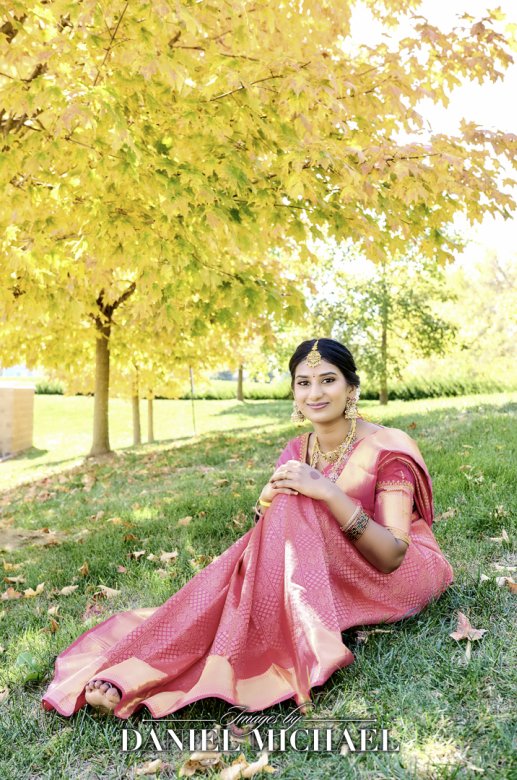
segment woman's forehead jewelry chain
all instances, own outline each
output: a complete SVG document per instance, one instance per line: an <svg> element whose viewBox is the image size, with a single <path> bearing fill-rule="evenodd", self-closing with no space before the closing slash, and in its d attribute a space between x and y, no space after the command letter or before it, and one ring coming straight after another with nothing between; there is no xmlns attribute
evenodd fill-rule
<svg viewBox="0 0 517 780"><path fill-rule="evenodd" d="M305 361L308 366L312 368L320 364L322 359L320 354L317 348L318 342L320 340L316 340L314 344Z"/></svg>

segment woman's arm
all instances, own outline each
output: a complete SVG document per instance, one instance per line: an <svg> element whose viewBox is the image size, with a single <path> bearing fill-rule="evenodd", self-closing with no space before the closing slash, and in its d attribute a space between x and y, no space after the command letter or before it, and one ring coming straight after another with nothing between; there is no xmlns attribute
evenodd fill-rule
<svg viewBox="0 0 517 780"><path fill-rule="evenodd" d="M370 519L366 528L359 538L352 542L365 558L380 571L384 573L390 573L399 567L403 560L408 545L400 539L395 538L391 531L374 520ZM353 513L357 508L357 504L345 494L333 483L329 482L328 491L328 496L325 501L329 509L341 526L346 527ZM397 521L403 526L403 521Z"/></svg>

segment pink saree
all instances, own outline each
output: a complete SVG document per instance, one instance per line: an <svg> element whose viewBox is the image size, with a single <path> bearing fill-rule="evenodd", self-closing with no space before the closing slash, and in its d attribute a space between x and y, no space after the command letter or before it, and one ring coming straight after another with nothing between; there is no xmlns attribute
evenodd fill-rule
<svg viewBox="0 0 517 780"><path fill-rule="evenodd" d="M359 501L372 519L385 524L382 496L396 492L409 514L411 544L400 567L388 575L380 572L364 558L342 532L325 504L302 495L279 495L256 524L159 607L120 612L85 632L56 658L54 677L42 699L43 707L69 717L85 704L84 686L94 675L114 684L123 693L114 714L125 720L144 705L158 719L200 699L213 696L255 712L292 697L298 705L310 701L310 688L324 683L336 669L349 665L355 658L343 642L340 632L352 626L397 621L416 613L448 587L454 576L431 531L433 515L431 480L417 446L409 436L396 429L382 428L356 442L336 482L349 496ZM290 440L276 463L306 458L308 433Z"/></svg>

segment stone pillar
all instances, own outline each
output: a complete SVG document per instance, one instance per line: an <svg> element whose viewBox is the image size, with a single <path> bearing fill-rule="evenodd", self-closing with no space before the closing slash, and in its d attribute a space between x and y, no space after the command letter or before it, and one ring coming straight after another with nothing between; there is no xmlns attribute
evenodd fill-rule
<svg viewBox="0 0 517 780"><path fill-rule="evenodd" d="M33 438L34 387L9 383L0 384L0 458L15 454L32 447Z"/></svg>

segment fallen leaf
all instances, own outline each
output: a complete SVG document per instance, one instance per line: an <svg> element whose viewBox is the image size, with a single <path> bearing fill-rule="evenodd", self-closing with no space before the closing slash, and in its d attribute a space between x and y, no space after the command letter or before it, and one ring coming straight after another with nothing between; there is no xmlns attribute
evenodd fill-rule
<svg viewBox="0 0 517 780"><path fill-rule="evenodd" d="M55 633L58 629L59 628L59 624L55 619L51 617L50 622L50 631L51 633Z"/></svg>
<svg viewBox="0 0 517 780"><path fill-rule="evenodd" d="M188 525L191 521L192 520L192 516L187 516L178 520L177 523L178 526L184 526Z"/></svg>
<svg viewBox="0 0 517 780"><path fill-rule="evenodd" d="M7 700L9 693L9 689L6 687L2 688L0 688L0 703L1 703L6 700Z"/></svg>
<svg viewBox="0 0 517 780"><path fill-rule="evenodd" d="M434 519L435 522L443 520L449 519L455 516L457 512L457 508L449 508L448 510L435 516Z"/></svg>
<svg viewBox="0 0 517 780"><path fill-rule="evenodd" d="M218 486L224 486L230 484L230 480L225 478L224 478L213 481L215 482L213 483Z"/></svg>
<svg viewBox="0 0 517 780"><path fill-rule="evenodd" d="M179 773L180 778L184 776L189 777L193 775L198 771L202 772L206 772L211 769L220 768L224 768L225 766L220 753L216 752L204 751L206 752L193 752L180 768Z"/></svg>
<svg viewBox="0 0 517 780"><path fill-rule="evenodd" d="M129 553L128 552L128 557L133 558L137 561L141 556L145 555L146 551L144 550L136 550L138 551L133 551Z"/></svg>
<svg viewBox="0 0 517 780"><path fill-rule="evenodd" d="M507 532L503 527L501 534L501 536L497 537L489 537L489 540L502 543L503 542L509 542L510 540Z"/></svg>
<svg viewBox="0 0 517 780"><path fill-rule="evenodd" d="M470 623L467 617L462 612L458 611L457 614L457 630L449 634L450 637L456 640L466 639L473 640L479 640L487 630L485 629L475 629Z"/></svg>
<svg viewBox="0 0 517 780"><path fill-rule="evenodd" d="M21 575L17 575L19 576L9 577L4 577L4 582L13 584L20 583L24 583L27 579Z"/></svg>
<svg viewBox="0 0 517 780"><path fill-rule="evenodd" d="M156 573L160 578L164 579L170 576L170 572L167 571L161 568L157 569L156 568Z"/></svg>
<svg viewBox="0 0 517 780"><path fill-rule="evenodd" d="M236 780L239 778L249 778L263 771L275 772L276 770L268 766L268 752L263 752L256 761L249 764L242 753L233 761L231 765L222 770L219 775L222 780Z"/></svg>
<svg viewBox="0 0 517 780"><path fill-rule="evenodd" d="M417 425L417 423L415 422L411 422L408 426L408 428L412 430L416 429Z"/></svg>
<svg viewBox="0 0 517 780"><path fill-rule="evenodd" d="M84 622L93 616L98 616L104 613L104 607L97 602L93 603L89 603L86 608L84 612L82 618Z"/></svg>
<svg viewBox="0 0 517 780"><path fill-rule="evenodd" d="M166 552L162 551L159 557L160 561L167 563L177 558L179 554L177 550L170 552Z"/></svg>
<svg viewBox="0 0 517 780"><path fill-rule="evenodd" d="M21 598L23 597L23 594L17 591L14 588L10 587L7 590L3 592L0 598L2 600L9 600Z"/></svg>
<svg viewBox="0 0 517 780"><path fill-rule="evenodd" d="M139 776L154 775L163 768L163 763L162 759L156 759L148 761L141 765L135 768L135 776Z"/></svg>
<svg viewBox="0 0 517 780"><path fill-rule="evenodd" d="M47 614L52 615L58 615L59 605L54 605L56 606L49 607L47 610Z"/></svg>
<svg viewBox="0 0 517 780"><path fill-rule="evenodd" d="M480 575L480 583L482 582L489 581L490 579L488 576L482 573Z"/></svg>
<svg viewBox="0 0 517 780"><path fill-rule="evenodd" d="M137 541L139 540L135 535L131 533L128 533L123 536L123 541L127 542L130 541Z"/></svg>
<svg viewBox="0 0 517 780"><path fill-rule="evenodd" d="M36 591L31 588L29 588L24 590L24 597L27 598L31 598L41 594L43 592L45 583L44 582L37 584Z"/></svg>
<svg viewBox="0 0 517 780"><path fill-rule="evenodd" d="M119 517L111 517L113 518L108 518L107 522L113 523L114 524L121 525L125 522Z"/></svg>
<svg viewBox="0 0 517 780"><path fill-rule="evenodd" d="M127 572L127 568L122 565L118 565L117 568L117 572L120 573L125 573Z"/></svg>
<svg viewBox="0 0 517 780"><path fill-rule="evenodd" d="M513 572L517 571L517 566L501 564L497 562L493 564L494 568L499 571L506 571Z"/></svg>
<svg viewBox="0 0 517 780"><path fill-rule="evenodd" d="M370 635L378 633L392 633L394 629L372 629L370 630L360 630L356 632L356 638L358 642L362 642L366 643Z"/></svg>
<svg viewBox="0 0 517 780"><path fill-rule="evenodd" d="M158 560L158 557L154 554L150 553L152 554L147 555L146 559L151 561Z"/></svg>
<svg viewBox="0 0 517 780"><path fill-rule="evenodd" d="M98 591L93 595L95 596L102 595L108 598L112 598L120 594L121 592L120 590L114 589L100 584Z"/></svg>
<svg viewBox="0 0 517 780"><path fill-rule="evenodd" d="M79 586L77 585L70 585L63 587L59 592L58 590L58 595L64 595L66 596L71 594L76 590L77 590Z"/></svg>
<svg viewBox="0 0 517 780"><path fill-rule="evenodd" d="M495 581L498 587L508 587L511 593L517 593L517 583L510 577L505 576L503 577L496 577Z"/></svg>
<svg viewBox="0 0 517 780"><path fill-rule="evenodd" d="M3 565L5 571L14 571L22 567L24 565L21 563L16 563L5 562L4 560Z"/></svg>
<svg viewBox="0 0 517 780"><path fill-rule="evenodd" d="M82 576L87 576L89 572L89 566L87 561L86 560L78 570Z"/></svg>

